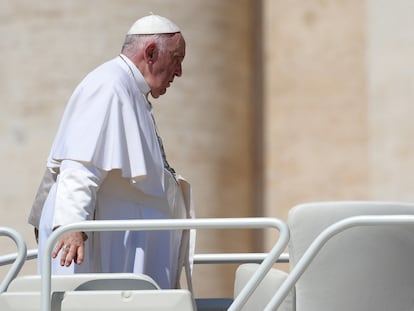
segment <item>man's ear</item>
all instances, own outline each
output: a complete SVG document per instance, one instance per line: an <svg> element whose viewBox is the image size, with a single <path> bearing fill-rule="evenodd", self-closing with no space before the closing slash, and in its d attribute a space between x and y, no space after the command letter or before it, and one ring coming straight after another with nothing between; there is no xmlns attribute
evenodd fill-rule
<svg viewBox="0 0 414 311"><path fill-rule="evenodd" d="M154 63L156 60L158 56L158 51L157 47L155 43L151 43L146 46L144 55L146 63Z"/></svg>

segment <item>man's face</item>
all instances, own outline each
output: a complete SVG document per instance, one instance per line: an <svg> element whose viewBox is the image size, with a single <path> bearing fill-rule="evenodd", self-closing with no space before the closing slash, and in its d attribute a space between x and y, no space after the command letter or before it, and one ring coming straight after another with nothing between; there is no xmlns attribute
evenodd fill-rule
<svg viewBox="0 0 414 311"><path fill-rule="evenodd" d="M152 97L156 98L166 93L166 89L170 86L176 76L179 77L182 75L182 64L185 54L185 43L184 39L180 33L177 33L167 39L164 51L158 53L157 57L154 60L151 67L151 76L148 82L151 89L151 93Z"/></svg>

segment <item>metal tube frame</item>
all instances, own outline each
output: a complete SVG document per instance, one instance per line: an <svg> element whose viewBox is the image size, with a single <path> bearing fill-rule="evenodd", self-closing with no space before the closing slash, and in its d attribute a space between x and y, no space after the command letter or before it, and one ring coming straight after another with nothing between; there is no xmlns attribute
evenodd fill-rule
<svg viewBox="0 0 414 311"><path fill-rule="evenodd" d="M3 280L0 284L0 294L6 291L11 281L17 276L25 262L27 251L27 247L22 235L13 229L5 227L0 227L0 236L6 236L10 238L14 241L16 245L18 250L17 255L13 263L8 272Z"/></svg>
<svg viewBox="0 0 414 311"><path fill-rule="evenodd" d="M264 260L268 253L199 253L195 253L193 260L194 264L232 264L255 263L260 263ZM0 256L0 266L11 264L15 261L18 255L17 253L11 253L9 254ZM26 261L33 260L37 259L38 255L38 249L27 249ZM276 263L289 263L289 253L282 253L276 261Z"/></svg>
<svg viewBox="0 0 414 311"><path fill-rule="evenodd" d="M189 219L149 220L131 220L109 221L99 220L79 222L60 227L53 232L49 238L42 255L41 305L41 310L46 311L51 311L51 254L55 244L63 234L74 231L109 231L132 230L136 231L147 230L170 230L203 229L243 229L274 228L279 230L279 239L264 259L256 272L234 300L228 310L231 311L236 311L241 309L256 288L286 247L289 240L289 230L286 223L276 218L259 218L223 218Z"/></svg>
<svg viewBox="0 0 414 311"><path fill-rule="evenodd" d="M194 264L233 264L254 263L261 263L266 257L269 253L231 253L209 254L194 254ZM289 263L289 253L283 253L277 258L275 263Z"/></svg>

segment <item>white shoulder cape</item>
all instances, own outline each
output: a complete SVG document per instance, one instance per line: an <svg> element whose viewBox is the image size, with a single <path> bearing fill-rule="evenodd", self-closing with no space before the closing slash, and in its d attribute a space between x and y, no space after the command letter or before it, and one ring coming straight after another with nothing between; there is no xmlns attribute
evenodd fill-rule
<svg viewBox="0 0 414 311"><path fill-rule="evenodd" d="M70 99L62 119L49 156L47 166L54 169L58 168L62 160L67 159L86 162L106 171L114 169L120 169L124 177L128 178L146 193L157 196L162 196L164 191L163 162L155 131L151 108L146 98L149 88L138 69L127 59L122 55L102 65L86 76L76 89Z"/></svg>

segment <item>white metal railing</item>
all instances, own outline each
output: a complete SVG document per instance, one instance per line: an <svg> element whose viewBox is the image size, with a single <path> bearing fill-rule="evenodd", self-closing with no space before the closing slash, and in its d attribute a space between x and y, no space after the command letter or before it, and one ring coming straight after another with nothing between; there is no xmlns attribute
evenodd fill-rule
<svg viewBox="0 0 414 311"><path fill-rule="evenodd" d="M269 228L275 228L280 231L279 240L268 254L263 253L243 254L199 254L195 256L195 263L236 263L256 261L263 263L233 303L228 310L234 311L239 310L246 302L257 286L269 270L275 261L288 262L288 254L281 254L289 239L289 231L285 223L275 218L226 218L223 219L162 220L111 221L94 221L78 223L59 228L52 235L45 250L42 264L43 270L47 272L42 276L42 310L50 310L51 277L50 264L49 260L51 251L59 236L70 231L105 231L128 230L160 230L183 229L204 229ZM364 226L414 224L414 215L371 215L369 216L355 216L338 221L321 232L308 248L267 305L264 311L277 310L285 298L320 250L332 237L350 228ZM33 259L37 257L37 250L30 250L26 255L25 244L21 242L19 234L11 230L4 234L0 231L0 235L7 235L14 239L19 246L19 253L25 255L18 255L14 254L0 257L0 262L24 262L24 258ZM17 273L13 272L9 279L13 279ZM4 281L1 285L9 283ZM18 271L21 267L14 270Z"/></svg>
<svg viewBox="0 0 414 311"><path fill-rule="evenodd" d="M232 253L210 254L194 254L194 264L228 264L233 263L237 264L248 263L261 263L266 257L269 253ZM276 263L289 263L289 253L283 253L276 259Z"/></svg>
<svg viewBox="0 0 414 311"><path fill-rule="evenodd" d="M15 259L13 263L8 272L3 280L0 284L0 294L5 291L8 287L10 283L17 275L20 271L25 262L27 250L26 244L22 236L18 232L13 229L5 227L0 227L0 236L6 236L12 239L16 244L18 251Z"/></svg>
<svg viewBox="0 0 414 311"><path fill-rule="evenodd" d="M195 253L194 256L194 264L228 264L232 263L236 264L249 263L261 263L269 253L202 253ZM18 253L13 253L9 254L0 256L0 266L11 264L17 259ZM26 261L33 260L37 259L38 255L38 249L27 249ZM289 263L289 253L283 253L276 259L276 263Z"/></svg>
<svg viewBox="0 0 414 311"><path fill-rule="evenodd" d="M8 254L0 256L0 266L4 266L7 265L12 264L15 262L19 255L19 253L10 253L12 254ZM27 261L37 259L38 255L38 250L36 249L29 249L26 254L25 261Z"/></svg>
<svg viewBox="0 0 414 311"><path fill-rule="evenodd" d="M266 306L264 311L268 311L277 310L290 291L318 253L320 250L326 243L329 239L345 230L355 227L365 226L388 225L395 225L414 224L414 215L389 215L367 216L355 216L343 219L331 225L319 234L306 250L300 259L290 272L287 278Z"/></svg>
<svg viewBox="0 0 414 311"><path fill-rule="evenodd" d="M228 310L233 311L240 310L279 257L286 247L289 240L289 230L286 223L276 218L207 218L203 219L142 220L105 221L101 220L79 222L60 227L53 232L49 238L42 255L41 305L41 310L46 311L50 311L51 307L51 268L50 259L53 248L60 236L66 233L74 231L108 231L131 230L139 231L142 230L169 230L202 229L256 229L273 228L279 230L279 239L270 251L262 259L260 266L252 277L234 300Z"/></svg>

